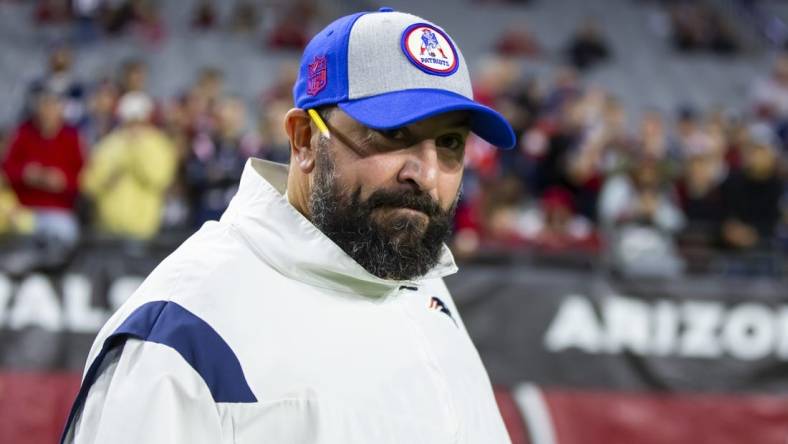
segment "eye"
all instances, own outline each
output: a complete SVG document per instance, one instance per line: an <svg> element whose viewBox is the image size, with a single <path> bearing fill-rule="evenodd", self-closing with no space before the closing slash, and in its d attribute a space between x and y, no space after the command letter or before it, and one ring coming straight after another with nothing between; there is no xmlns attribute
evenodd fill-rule
<svg viewBox="0 0 788 444"><path fill-rule="evenodd" d="M460 150L464 148L465 142L465 138L459 134L453 133L440 136L436 139L436 146L447 149L452 150Z"/></svg>

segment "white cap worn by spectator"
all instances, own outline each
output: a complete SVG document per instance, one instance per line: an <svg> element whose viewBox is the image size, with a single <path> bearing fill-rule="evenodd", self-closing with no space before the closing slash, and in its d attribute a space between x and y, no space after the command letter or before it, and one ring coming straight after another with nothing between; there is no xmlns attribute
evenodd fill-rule
<svg viewBox="0 0 788 444"><path fill-rule="evenodd" d="M145 93L139 92L128 92L121 97L118 104L117 111L118 118L124 123L135 121L148 121L153 110L153 102Z"/></svg>

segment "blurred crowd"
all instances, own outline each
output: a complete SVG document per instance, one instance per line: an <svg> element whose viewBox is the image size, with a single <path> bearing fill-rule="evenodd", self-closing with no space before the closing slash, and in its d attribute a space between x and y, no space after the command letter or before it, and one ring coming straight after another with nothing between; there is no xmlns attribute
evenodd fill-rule
<svg viewBox="0 0 788 444"><path fill-rule="evenodd" d="M518 145L511 151L499 151L472 136L466 148L466 172L456 218L453 246L459 256L470 256L489 249L598 256L624 274L674 276L723 258L735 258L721 266L734 273L777 273L788 244L788 53L776 56L772 72L752 81L750 100L736 109L696 109L686 105L670 113L657 110L626 110L618 98L583 81L583 72L614 57L598 25L590 19L566 40L564 62L549 78L529 76L518 60L540 54L538 42L523 28L504 30L495 47L497 54L479 65L474 81L475 98L505 114L518 133ZM127 59L111 78L79 79L73 73L74 56L68 45L54 46L42 75L30 82L17 127L0 132L0 237L33 239L42 249L75 249L85 237L98 236L144 243L168 233L187 233L222 214L237 187L243 166L250 155L286 163L290 149L281 124L284 113L292 106L291 90L297 71L297 62L283 63L277 79L255 99L228 94L221 68L205 67L169 96L153 98L148 89L148 67L144 59ZM194 14L193 27L216 27L220 20L210 2L200 2ZM42 1L35 19L55 20L58 1ZM130 1L134 19L155 22L156 13L142 14L149 2ZM72 4L97 4L92 25L114 23L100 2L76 2ZM282 32L277 42L299 47L307 40ZM71 10L69 21L85 19ZM679 18L687 11L674 11L672 17ZM241 28L233 14L230 23Z"/></svg>
<svg viewBox="0 0 788 444"><path fill-rule="evenodd" d="M168 32L167 21L162 17L161 4L153 0L37 0L33 15L34 22L40 26L71 26L73 43L81 45L88 45L100 39L132 34L153 46L167 38ZM304 46L310 37L311 25L320 12L315 0L295 0L282 3L275 8L264 8L265 3L252 0L238 0L230 3L231 9L226 11L221 2L214 0L197 0L190 12L189 25L192 29L202 31L223 31L260 40L264 47L282 49L298 49ZM264 17L263 11L271 13L274 17ZM270 24L267 28L262 30L264 21Z"/></svg>
<svg viewBox="0 0 788 444"><path fill-rule="evenodd" d="M488 243L504 247L521 246L545 252L580 251L602 253L621 274L673 276L720 257L733 258L722 267L734 273L776 273L788 245L788 53L777 56L772 72L752 81L751 101L736 109L697 110L685 105L671 114L644 109L635 123L616 97L601 89L585 85L576 69L568 65L557 70L551 79L528 78L512 60L499 59L484 70L474 86L477 98L503 112L519 134L519 145L512 151L496 151L477 140L468 146L468 171L455 239L459 251L473 251Z"/></svg>
<svg viewBox="0 0 788 444"><path fill-rule="evenodd" d="M121 65L115 77L83 81L72 75L73 56L68 46L60 45L52 50L46 72L30 83L18 126L3 132L0 158L0 236L35 239L44 251L70 251L87 235L146 242L165 232L189 233L208 220L218 219L235 193L245 161L252 156L285 162L289 159L289 146L281 128L284 114L291 106L291 89L298 66L285 63L281 68L280 78L253 103L226 92L222 70L205 66L183 90L170 97L152 97L148 91L148 67L143 59L131 59ZM259 112L250 112L250 108L259 108Z"/></svg>

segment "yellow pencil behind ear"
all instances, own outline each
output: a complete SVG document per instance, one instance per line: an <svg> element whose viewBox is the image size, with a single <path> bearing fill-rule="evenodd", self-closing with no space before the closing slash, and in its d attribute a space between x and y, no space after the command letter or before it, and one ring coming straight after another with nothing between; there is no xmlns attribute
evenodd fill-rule
<svg viewBox="0 0 788 444"><path fill-rule="evenodd" d="M330 139L330 133L327 126L316 110L312 109L308 109L307 111L309 115L313 121L320 131L322 135L328 139Z"/></svg>

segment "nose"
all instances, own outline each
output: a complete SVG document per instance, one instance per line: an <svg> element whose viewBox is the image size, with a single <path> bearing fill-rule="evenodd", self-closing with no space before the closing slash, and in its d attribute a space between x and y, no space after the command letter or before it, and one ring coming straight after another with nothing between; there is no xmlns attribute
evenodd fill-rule
<svg viewBox="0 0 788 444"><path fill-rule="evenodd" d="M427 139L412 147L406 151L406 158L398 175L398 180L402 183L410 184L416 187L421 191L428 194L437 200L437 185L439 170L439 163L437 148L433 139Z"/></svg>

